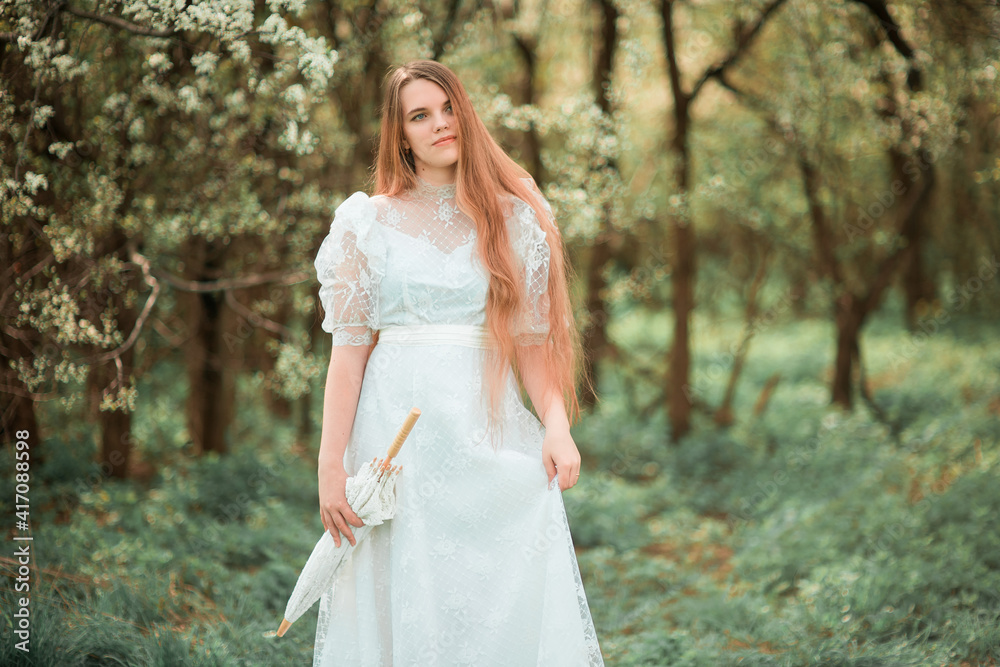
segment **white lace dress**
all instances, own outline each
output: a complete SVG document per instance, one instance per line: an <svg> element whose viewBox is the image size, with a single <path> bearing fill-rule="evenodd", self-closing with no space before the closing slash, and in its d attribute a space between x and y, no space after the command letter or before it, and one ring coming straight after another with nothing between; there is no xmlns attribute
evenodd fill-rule
<svg viewBox="0 0 1000 667"><path fill-rule="evenodd" d="M367 363L356 416L343 464L350 476L366 461L383 454L412 406L423 412L395 461L403 467L396 485L398 505L395 517L361 540L330 590L320 600L313 667L575 667L604 665L572 545L558 478L549 485L541 457L544 428L523 405L512 372L507 379L501 440L495 450L486 434L486 411L481 385L484 362L483 336L488 277L477 256L474 223L456 208L454 185L432 186L421 180L417 189L396 199L355 193L340 206L315 261L325 315L322 328L333 335L333 345L368 345L377 329L381 336ZM526 280L527 304L518 321L518 342L537 343L546 336L548 247L532 208L514 198L507 228Z"/></svg>

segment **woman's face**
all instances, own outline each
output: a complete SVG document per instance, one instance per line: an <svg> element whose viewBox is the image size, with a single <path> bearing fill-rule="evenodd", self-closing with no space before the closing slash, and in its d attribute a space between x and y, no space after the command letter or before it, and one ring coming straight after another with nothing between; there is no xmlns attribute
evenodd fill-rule
<svg viewBox="0 0 1000 667"><path fill-rule="evenodd" d="M411 150L418 176L433 184L454 183L459 154L458 147L458 123L448 96L438 84L425 79L416 79L401 87L400 98L403 115L402 120L404 147Z"/></svg>

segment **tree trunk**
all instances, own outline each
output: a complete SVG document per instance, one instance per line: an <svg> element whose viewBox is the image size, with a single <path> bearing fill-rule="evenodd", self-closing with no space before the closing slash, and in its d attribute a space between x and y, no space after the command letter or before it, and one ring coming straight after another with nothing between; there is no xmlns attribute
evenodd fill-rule
<svg viewBox="0 0 1000 667"><path fill-rule="evenodd" d="M515 34L514 41L523 63L524 77L521 84L520 101L521 105L533 105L535 101L535 84L537 65L536 46L536 40L532 37ZM542 162L540 140L537 130L532 122L528 130L524 135L524 143L522 151L522 158L527 164L532 176L540 188L546 179Z"/></svg>
<svg viewBox="0 0 1000 667"><path fill-rule="evenodd" d="M689 377L690 363L689 321L694 307L694 287L696 278L695 239L688 198L691 165L689 151L690 105L710 78L722 79L728 67L732 66L752 43L768 19L786 0L773 0L763 8L757 21L749 27L740 30L734 47L721 61L706 70L688 93L683 90L675 44L672 11L675 0L660 0L661 25L670 85L673 96L673 134L671 146L676 163L674 175L675 193L680 199L677 212L671 215L669 222L672 260L671 281L673 293L674 333L668 360L667 409L671 426L671 440L676 443L689 431L691 409Z"/></svg>
<svg viewBox="0 0 1000 667"><path fill-rule="evenodd" d="M35 404L31 394L23 383L18 379L16 370L9 367L6 361L18 359L32 360L32 356L28 347L19 339L7 335L0 330L0 342L3 352L4 362L0 371L0 381L5 389L0 392L3 401L0 416L0 430L4 443L11 443L18 439L22 439L28 442L30 447L30 459L33 464L40 464L44 459L44 449L40 446L42 441L35 410ZM16 438L17 431L27 431L27 438ZM29 329L21 329L22 332L34 331Z"/></svg>
<svg viewBox="0 0 1000 667"><path fill-rule="evenodd" d="M103 394L119 380L115 364L111 362L94 367L88 377L91 395L91 406L92 414L100 429L100 447L99 456L102 472L109 477L120 479L128 479L132 457L131 414L117 410L100 412L99 407ZM131 349L122 354L123 373L122 378L124 383L128 384L133 355Z"/></svg>
<svg viewBox="0 0 1000 667"><path fill-rule="evenodd" d="M44 459L45 451L41 446L41 435L36 414L35 395L18 377L17 370L10 367L10 363L22 360L30 365L36 356L47 348L56 349L54 343L48 341L43 349L42 335L30 325L13 326L19 313L17 300L13 298L0 298L4 310L0 314L4 326L0 327L0 411L0 434L3 438L2 443L15 443L17 431L27 431L27 438L20 438L29 443L30 461L39 465ZM0 295L11 295L17 288L15 281L20 281L20 288L26 291L36 286L42 256L35 243L28 238L15 245L14 235L8 230L29 228L28 218L13 217L9 227L5 224L0 239ZM25 82L14 80L4 82L14 104L20 94L12 88ZM14 160L14 154L4 155L0 149L1 159ZM6 47L0 46L0 63ZM9 162L5 169L11 169Z"/></svg>
<svg viewBox="0 0 1000 667"><path fill-rule="evenodd" d="M88 405L91 419L100 427L100 440L99 457L102 473L106 476L119 479L131 477L132 451L132 437L131 433L132 413L119 410L101 410L100 406L106 396L114 399L121 388L133 385L135 378L135 346L130 346L115 359L98 362L91 366L88 376ZM106 289L101 296L115 303L118 310L117 327L126 339L136 327L138 313L134 306L126 307L121 298ZM127 239L122 232L116 231L106 241L108 251L123 255ZM139 287L134 279L127 283L121 293ZM102 306L106 302L98 301Z"/></svg>
<svg viewBox="0 0 1000 667"><path fill-rule="evenodd" d="M257 346L260 350L260 369L266 373L274 369L277 360L266 348L267 341L274 339L280 340L280 336L262 328L258 328L252 340L257 341ZM278 418L287 419L293 415L293 403L283 396L273 391L267 391L265 400L269 412ZM278 306L273 318L275 322L286 326L291 315L291 304L289 300L284 300Z"/></svg>
<svg viewBox="0 0 1000 667"><path fill-rule="evenodd" d="M668 354L667 410L671 428L671 441L677 443L690 429L691 402L685 389L689 386L690 363L689 321L694 305L695 257L695 236L683 202L680 211L670 216L669 226L672 261L671 280L674 320L673 337ZM661 0L661 19L670 81L674 99L673 112L673 132L671 147L676 160L674 175L675 192L685 203L687 199L690 166L688 139L690 97L682 90L674 40L672 15L673 1Z"/></svg>
<svg viewBox="0 0 1000 667"><path fill-rule="evenodd" d="M673 339L669 354L669 369L670 377L667 397L669 402L668 414L670 419L672 440L676 442L690 430L691 403L684 389L689 384L690 366L690 341L689 322L694 306L694 287L695 271L694 250L695 244L693 231L690 225L680 223L672 219L673 249L676 258L672 275L674 322Z"/></svg>
<svg viewBox="0 0 1000 667"><path fill-rule="evenodd" d="M765 251L761 253L760 263L748 289L746 300L744 333L734 357L733 365L722 402L715 412L713 418L715 423L720 426L726 427L734 424L734 417L732 407L736 386L743 369L751 339L755 333L757 315L758 311L758 294L766 276L766 270L769 254Z"/></svg>
<svg viewBox="0 0 1000 667"><path fill-rule="evenodd" d="M909 255L902 270L902 285L905 298L905 325L912 331L916 329L921 303L930 303L935 297L935 286L925 277L923 250L923 243L926 232L926 217L929 210L928 202L935 180L933 161L925 147L916 152L918 173L909 172L904 166L909 159L894 149L890 150L894 168L894 177L905 183L904 176L912 176L911 181L920 178L923 171L924 186L917 206L909 212L901 227L901 235L905 240ZM903 36L900 26L893 17L885 0L854 0L866 8L878 22L878 29L872 34L875 45L887 40L893 47L909 64L906 86L912 94L923 90L923 72L916 61L914 49ZM884 116L899 116L894 96L890 93L885 99ZM907 121L901 119L904 136L912 134L914 130ZM888 75L883 75L882 80L891 87Z"/></svg>
<svg viewBox="0 0 1000 667"><path fill-rule="evenodd" d="M608 241L595 243L590 254L587 279L587 294L585 304L587 319L582 337L583 359L583 371L589 382L585 383L580 399L583 406L592 407L597 403L598 363L606 354L608 349L607 326L608 317L603 295L606 285L604 269L613 256Z"/></svg>
<svg viewBox="0 0 1000 667"><path fill-rule="evenodd" d="M936 297L935 283L928 278L924 262L924 241L928 227L929 201L936 179L933 165L926 151L920 150L917 157L926 165L925 185L917 205L913 210L903 228L903 236L910 253L902 274L903 289L905 297L905 318L907 327L911 332L916 330L924 307L930 304Z"/></svg>
<svg viewBox="0 0 1000 667"><path fill-rule="evenodd" d="M131 432L132 412L113 411L103 413L102 428L101 462L103 466L110 466L114 477L131 477L132 451L132 436ZM134 383L135 349L133 345L121 353L121 375L125 386ZM119 330L123 332L131 332L136 324L138 314L134 308L121 308L119 319ZM117 365L108 364L103 366L108 377L117 382Z"/></svg>
<svg viewBox="0 0 1000 667"><path fill-rule="evenodd" d="M589 380L580 396L583 407L591 407L597 403L597 387L599 383L599 362L606 356L609 346L607 331L608 316L603 296L607 286L605 271L607 264L615 257L610 243L611 223L611 206L605 203L602 213L601 226L589 257L585 305L587 314L587 321L582 338L584 374ZM593 79L595 99L603 113L610 115L613 111L609 93L611 89L614 56L617 45L617 21L619 13L611 0L594 0L594 4L599 13L598 39ZM612 162L607 167L617 172L617 165Z"/></svg>
<svg viewBox="0 0 1000 667"><path fill-rule="evenodd" d="M864 317L857 300L850 294L844 293L836 303L835 321L837 332L836 354L832 384L832 402L848 410L853 407L853 381L854 361L859 355L859 336Z"/></svg>
<svg viewBox="0 0 1000 667"><path fill-rule="evenodd" d="M189 313L188 320L194 330L186 345L187 372L189 384L187 415L189 433L199 453L212 452L227 453L226 431L232 420L235 384L232 369L227 366L232 356L224 340L228 324L235 319L224 303L223 294L216 292L197 292L188 294L185 300ZM196 238L191 241L193 265L198 267L192 279L202 281L219 279L220 275L220 248L214 243L208 243ZM247 337L253 332L249 325L245 322ZM240 338L241 329L236 329L236 338Z"/></svg>

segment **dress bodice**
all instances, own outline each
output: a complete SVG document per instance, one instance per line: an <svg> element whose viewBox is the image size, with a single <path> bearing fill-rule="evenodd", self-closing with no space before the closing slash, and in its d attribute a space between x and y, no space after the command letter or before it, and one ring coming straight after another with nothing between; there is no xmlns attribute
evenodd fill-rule
<svg viewBox="0 0 1000 667"><path fill-rule="evenodd" d="M433 186L421 181L417 189L399 197L374 196L370 200L376 210L376 219L385 241L387 267L392 267L381 280L380 326L435 324L485 325L485 308L489 277L478 256L475 222L456 206L454 185Z"/></svg>
<svg viewBox="0 0 1000 667"><path fill-rule="evenodd" d="M475 221L457 207L455 185L434 186L418 179L418 187L396 196L354 194L338 207L329 232L314 262L321 285L320 297L326 312L322 328L333 334L335 345L371 343L371 332L390 326L437 324L484 325L489 276L479 256ZM506 201L508 238L517 261L523 289L523 303L515 323L515 335L521 345L541 342L548 330L548 280L549 246L532 207L517 197Z"/></svg>

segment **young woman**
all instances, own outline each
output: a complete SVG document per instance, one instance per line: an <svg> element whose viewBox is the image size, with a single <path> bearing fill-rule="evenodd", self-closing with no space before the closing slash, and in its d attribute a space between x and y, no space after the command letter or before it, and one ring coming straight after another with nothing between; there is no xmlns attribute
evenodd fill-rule
<svg viewBox="0 0 1000 667"><path fill-rule="evenodd" d="M560 494L574 485L580 476L580 455L568 429L578 410L574 385L579 348L568 295L563 248L548 205L529 176L491 138L454 73L438 62L417 60L396 69L387 79L373 197L355 193L339 207L315 261L325 313L322 328L334 336L325 395L319 466L319 490L321 519L338 544L345 538L357 547L330 591L320 600L314 666L513 667L603 665ZM403 469L396 483L396 516L356 544L351 527L364 525L345 501L345 481L367 460L382 456L412 406L423 413L395 461ZM537 418L522 405L518 378L535 407Z"/></svg>

